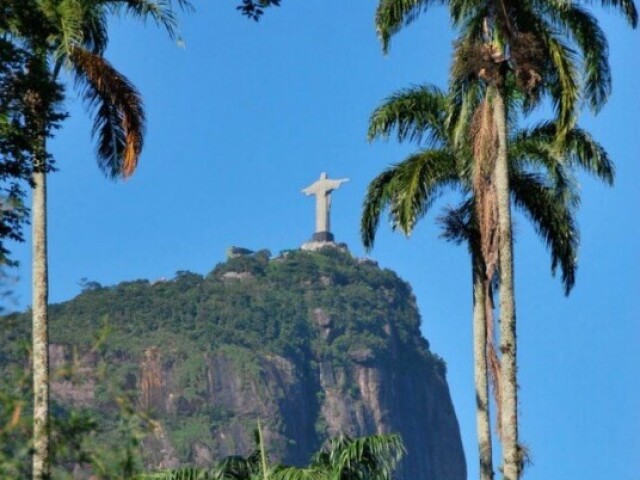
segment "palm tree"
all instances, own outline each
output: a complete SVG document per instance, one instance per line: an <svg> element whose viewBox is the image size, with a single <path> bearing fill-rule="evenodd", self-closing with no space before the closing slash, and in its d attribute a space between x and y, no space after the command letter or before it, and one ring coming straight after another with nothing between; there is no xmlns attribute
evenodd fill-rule
<svg viewBox="0 0 640 480"><path fill-rule="evenodd" d="M272 480L391 480L393 472L404 453L404 447L399 434L378 434L358 438L354 438L344 435L334 438L327 443L326 447L314 455L308 468L288 467L279 468L272 476Z"/></svg>
<svg viewBox="0 0 640 480"><path fill-rule="evenodd" d="M493 372L494 387L499 387L497 356L493 347L491 287L497 270L487 271L487 258L492 252L482 237L480 224L492 215L480 206L490 194L479 188L478 169L474 168L479 151L465 146L456 146L454 125L449 122L453 100L434 87L415 87L395 94L373 112L370 124L369 139L388 138L395 131L398 141L426 141L428 147L382 173L371 182L364 204L361 233L365 247L372 248L380 218L385 209L389 210L393 228L409 234L442 191L448 188L459 188L468 195L463 208L451 211L444 222L446 236L457 241L467 241L471 253L474 293L474 376L476 381L477 419L481 476L483 480L492 478L491 438L489 421L487 376ZM575 262L578 236L572 214L578 200L571 181L573 167L578 166L609 183L613 182L613 168L604 150L585 132L575 127L567 133L563 144L557 145L556 123L543 123L532 129L517 132L512 135L509 154L511 191L512 200L532 221L552 252L552 272L560 265L567 295L575 280ZM487 357L492 368L487 367Z"/></svg>
<svg viewBox="0 0 640 480"><path fill-rule="evenodd" d="M492 212L486 225L480 224L484 244L494 244L494 253L497 263L489 262L488 269L500 268L500 343L503 386L501 391L504 473L507 480L519 478L521 461L518 444L515 305L513 279L513 248L511 223L508 150L510 112L505 102L505 88L517 88L524 98L519 107L527 111L538 105L546 95L550 98L556 110L556 132L559 141L575 124L580 96L597 112L603 105L612 89L606 38L594 17L577 2L491 0L448 0L452 21L460 33L461 49L473 53L462 64L475 79L484 82L484 118L491 123L491 143L495 143L495 150L487 156L488 172L485 183L492 193L484 196L492 203L478 202ZM441 2L430 0L380 0L375 21L384 48L387 52L391 37L430 6ZM637 25L638 13L633 0L601 0L600 5L619 10L634 29ZM461 103L468 97L469 91L459 90ZM453 86L462 84L454 68Z"/></svg>
<svg viewBox="0 0 640 480"><path fill-rule="evenodd" d="M93 133L97 138L96 152L100 168L110 178L126 178L135 171L143 145L145 119L141 97L130 81L113 67L103 56L108 41L107 18L110 13L127 14L142 20L151 19L165 28L171 37L175 35L176 19L170 2L155 0L35 0L14 3L9 34L28 44L34 56L29 71L47 72L49 83L54 82L63 67L70 71L94 117ZM32 179L33 303L33 347L34 431L33 478L38 480L50 477L48 321L48 288L46 175L50 168L46 147L46 139L50 120L45 114L50 107L40 89L35 88L27 93L27 101L35 119L32 126L36 133L39 145L34 162ZM178 0L180 7L189 7L187 0ZM37 25L38 35L32 34Z"/></svg>
<svg viewBox="0 0 640 480"><path fill-rule="evenodd" d="M391 480L393 472L404 453L404 447L398 434L382 434L353 438L343 435L334 438L328 441L325 448L314 454L309 465L303 468L280 465L268 466L265 448L260 426L256 431L256 450L247 457L231 456L224 459L211 469L185 468L137 476L137 480Z"/></svg>

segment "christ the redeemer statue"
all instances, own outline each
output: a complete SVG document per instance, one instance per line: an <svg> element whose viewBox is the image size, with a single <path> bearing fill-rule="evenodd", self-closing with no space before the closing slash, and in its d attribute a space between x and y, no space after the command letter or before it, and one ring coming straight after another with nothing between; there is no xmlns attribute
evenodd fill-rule
<svg viewBox="0 0 640 480"><path fill-rule="evenodd" d="M320 179L301 191L308 196L315 195L316 199L316 226L314 235L312 240L316 242L332 242L334 237L330 230L331 192L339 188L341 184L347 182L349 179L335 179L337 180L328 179L326 172L321 172Z"/></svg>

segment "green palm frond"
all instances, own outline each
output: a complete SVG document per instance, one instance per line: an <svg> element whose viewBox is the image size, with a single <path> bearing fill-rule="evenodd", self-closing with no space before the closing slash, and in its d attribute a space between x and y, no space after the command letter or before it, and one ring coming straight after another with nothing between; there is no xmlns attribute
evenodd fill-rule
<svg viewBox="0 0 640 480"><path fill-rule="evenodd" d="M217 463L211 471L212 477L216 480L246 480L253 479L257 480L269 473L266 463L266 455L264 443L262 439L262 429L259 421L258 426L254 431L254 440L256 448L249 456L245 457L236 455L226 457Z"/></svg>
<svg viewBox="0 0 640 480"><path fill-rule="evenodd" d="M589 0L588 3L600 3L603 7L608 8L615 8L621 11L621 12L625 17L628 23L634 28L636 28L638 24L638 12L634 0L601 0L598 2L598 0Z"/></svg>
<svg viewBox="0 0 640 480"><path fill-rule="evenodd" d="M579 128L573 128L566 136L564 142L565 148L564 152L568 161L570 166L577 166L587 173L591 174L610 185L613 185L615 174L615 169L614 164L610 159L605 149L597 142L593 138L588 132Z"/></svg>
<svg viewBox="0 0 640 480"><path fill-rule="evenodd" d="M461 182L456 158L451 152L444 150L427 150L411 155L396 167L396 177L394 197L390 207L390 214L393 229L399 228L406 235L410 235L419 219L424 216L444 190L457 185Z"/></svg>
<svg viewBox="0 0 640 480"><path fill-rule="evenodd" d="M540 27L538 32L549 54L550 62L553 67L547 76L548 88L551 100L556 111L556 117L560 126L559 133L561 134L573 127L575 123L580 95L580 88L576 62L576 54L558 35L549 28Z"/></svg>
<svg viewBox="0 0 640 480"><path fill-rule="evenodd" d="M317 453L312 459L311 468L317 470L323 470L330 473L332 479L339 480L358 480L362 479L377 480L388 480L391 476L394 469L405 453L404 445L399 435L395 434L379 434L356 438L352 438L345 435L341 435L330 440L324 449Z"/></svg>
<svg viewBox="0 0 640 480"><path fill-rule="evenodd" d="M372 248L381 214L388 208L393 231L399 229L408 236L416 223L428 210L434 201L444 189L461 184L458 161L451 151L443 149L432 149L423 151L409 156L405 161L386 170L370 183L363 205L363 211L361 223L361 234L363 243L367 249Z"/></svg>
<svg viewBox="0 0 640 480"><path fill-rule="evenodd" d="M363 244L368 251L373 247L376 233L379 223L382 214L391 203L393 199L394 185L393 187L395 173L393 169L388 169L378 176L369 184L366 197L363 203L363 211L361 219L361 236Z"/></svg>
<svg viewBox="0 0 640 480"><path fill-rule="evenodd" d="M593 110L598 111L605 103L611 92L611 72L608 60L608 42L595 17L577 4L568 4L560 8L549 9L550 17L557 27L562 30L564 34L572 38L582 55L584 76L584 95Z"/></svg>
<svg viewBox="0 0 640 480"><path fill-rule="evenodd" d="M284 467L276 468L270 475L270 480L390 480L393 471L405 452L404 447L399 435L395 434L382 434L355 438L343 435L331 439L325 447L314 455L310 464L307 468L291 467Z"/></svg>
<svg viewBox="0 0 640 480"><path fill-rule="evenodd" d="M55 30L55 34L51 39L55 47L54 54L57 64L67 59L74 48L82 44L85 37L84 8L81 0L63 0L59 2L44 2L44 10L50 22Z"/></svg>
<svg viewBox="0 0 640 480"><path fill-rule="evenodd" d="M258 475L260 471L260 455L259 451L254 451L249 457L235 456L230 456L217 463L212 471L212 477L216 480L246 480Z"/></svg>
<svg viewBox="0 0 640 480"><path fill-rule="evenodd" d="M307 468L293 467L284 467L275 470L270 476L270 480L333 480L331 473L331 471L324 468L317 468L311 467Z"/></svg>
<svg viewBox="0 0 640 480"><path fill-rule="evenodd" d="M403 26L408 25L414 21L421 13L429 7L435 5L441 5L447 3L443 0L380 0L377 8L375 20L377 32L382 44L384 53L388 53L391 37L400 30Z"/></svg>
<svg viewBox="0 0 640 480"><path fill-rule="evenodd" d="M518 133L515 138L509 145L509 157L512 168L525 168L532 173L546 177L554 186L556 195L561 196L568 202L575 204L578 198L572 196L575 192L575 183L573 177L567 170L566 159L559 156L554 148L554 138L541 139L528 137L525 131Z"/></svg>
<svg viewBox="0 0 640 480"><path fill-rule="evenodd" d="M449 6L454 25L458 26L459 31L462 39L470 40L481 38L487 17L490 15L491 5L487 2L480 2L464 0L453 0L449 2Z"/></svg>
<svg viewBox="0 0 640 480"><path fill-rule="evenodd" d="M561 276L566 296L569 294L575 283L577 264L577 256L579 241L579 233L575 220L575 214L573 206L558 196L554 188L546 184L541 176L536 174L523 172L517 169L512 169L510 173L510 183L513 201L525 214L533 224L536 231L544 240L551 253L551 270L554 275L558 265L562 272Z"/></svg>
<svg viewBox="0 0 640 480"><path fill-rule="evenodd" d="M205 469L193 468L179 468L181 469L170 470L159 472L137 475L133 480L213 480L215 478L211 472Z"/></svg>
<svg viewBox="0 0 640 480"><path fill-rule="evenodd" d="M178 24L176 14L173 8L171 0L100 0L104 5L109 6L114 13L119 14L126 14L143 21L152 20L156 25L164 28L172 39L176 37Z"/></svg>
<svg viewBox="0 0 640 480"><path fill-rule="evenodd" d="M557 161L570 168L579 168L610 185L614 183L615 168L606 151L589 133L579 127L575 127L568 131L561 142L557 142L557 125L553 122L543 122L529 129L521 130L514 135L511 143L512 155L521 157L537 150L543 150L548 155L554 155Z"/></svg>
<svg viewBox="0 0 640 480"><path fill-rule="evenodd" d="M398 142L407 140L421 142L426 137L431 144L446 142L445 120L447 99L445 94L435 86L423 85L402 90L387 98L383 104L376 108L370 118L368 136L370 141L380 137L387 140L395 130Z"/></svg>
<svg viewBox="0 0 640 480"><path fill-rule="evenodd" d="M90 108L95 110L93 133L98 139L96 150L100 167L107 176L127 178L135 171L142 148L145 122L145 117L141 97L129 80L112 67L103 57L77 47L72 50L70 58L72 62L77 81L84 89L84 96Z"/></svg>

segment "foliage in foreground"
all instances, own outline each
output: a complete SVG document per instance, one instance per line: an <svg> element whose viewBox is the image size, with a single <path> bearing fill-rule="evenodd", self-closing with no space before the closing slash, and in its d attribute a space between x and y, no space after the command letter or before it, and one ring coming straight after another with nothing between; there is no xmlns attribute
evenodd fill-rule
<svg viewBox="0 0 640 480"><path fill-rule="evenodd" d="M109 399L114 410L111 423L106 423L88 408L72 408L56 401L52 402L51 436L52 440L52 480L66 480L89 477L94 480L112 480L129 479L142 471L141 441L155 428L156 423L147 415L138 411L135 400L131 395L121 391L107 379L103 370L99 376L109 392ZM31 477L32 433L32 403L30 371L17 368L4 375L0 384L0 479L25 479ZM70 365L53 373L54 377L66 376L72 378ZM103 434L106 429L111 431L110 441L105 443Z"/></svg>
<svg viewBox="0 0 640 480"><path fill-rule="evenodd" d="M324 448L313 455L308 466L300 467L281 465L269 465L260 427L256 432L257 449L247 457L235 456L227 457L210 469L185 468L140 475L135 480L390 480L405 451L400 436L396 434L383 434L354 438L342 435L329 440Z"/></svg>

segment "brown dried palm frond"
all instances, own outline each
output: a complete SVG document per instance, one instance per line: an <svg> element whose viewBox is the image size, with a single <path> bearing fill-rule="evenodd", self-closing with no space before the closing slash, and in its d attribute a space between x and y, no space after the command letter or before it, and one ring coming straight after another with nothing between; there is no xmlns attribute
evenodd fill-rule
<svg viewBox="0 0 640 480"><path fill-rule="evenodd" d="M455 54L452 69L452 75L453 79L481 80L491 85L501 86L505 78L505 73L508 69L513 73L516 88L527 97L537 98L543 85L545 62L549 62L540 41L534 34L526 32L516 32L511 35L508 45L508 53L491 42L476 40L472 38L465 38L454 45Z"/></svg>
<svg viewBox="0 0 640 480"><path fill-rule="evenodd" d="M494 308L492 282L486 278L484 279L485 297L485 313L486 335L486 348L485 352L487 360L490 383L496 405L496 429L500 438L501 436L501 415L502 407L500 391L500 360L498 354L498 350L495 343L495 324L493 312Z"/></svg>
<svg viewBox="0 0 640 480"><path fill-rule="evenodd" d="M485 97L476 108L473 115L470 126L470 136L472 144L472 150L474 161L476 164L476 174L485 177L492 174L494 168L498 142L497 130L494 122L492 105L490 99Z"/></svg>
<svg viewBox="0 0 640 480"><path fill-rule="evenodd" d="M92 134L98 137L97 153L101 169L111 177L128 177L135 171L142 148L145 125L145 118L141 96L129 80L112 67L110 63L101 56L76 46L72 51L70 58L76 74L76 79L84 88L84 97L91 107L96 108Z"/></svg>
<svg viewBox="0 0 640 480"><path fill-rule="evenodd" d="M485 274L488 279L492 279L497 265L498 253L498 220L497 197L494 179L494 169L496 157L498 138L493 116L492 105L488 99L484 99L475 111L470 128L470 133L474 162L473 186L476 214L480 236L480 246L482 255L485 262Z"/></svg>
<svg viewBox="0 0 640 480"><path fill-rule="evenodd" d="M474 162L473 187L475 202L475 213L478 229L480 251L484 264L485 311L486 331L486 354L490 379L498 413L496 417L498 435L501 429L500 422L501 403L500 398L500 363L495 342L495 330L493 310L492 280L496 273L498 258L498 216L497 195L494 178L494 174L498 142L497 131L493 116L493 110L490 99L485 98L479 105L474 113L470 128L470 133Z"/></svg>
<svg viewBox="0 0 640 480"><path fill-rule="evenodd" d="M542 86L544 65L547 60L541 43L537 37L531 33L524 32L516 34L511 41L511 60L516 82L516 87L522 92L529 96L538 96L538 91Z"/></svg>
<svg viewBox="0 0 640 480"><path fill-rule="evenodd" d="M476 41L468 39L464 39L454 43L454 58L451 71L453 79L479 79L491 84L496 84L500 82L502 78L501 71L501 65L495 61L495 51L493 47L490 43Z"/></svg>

